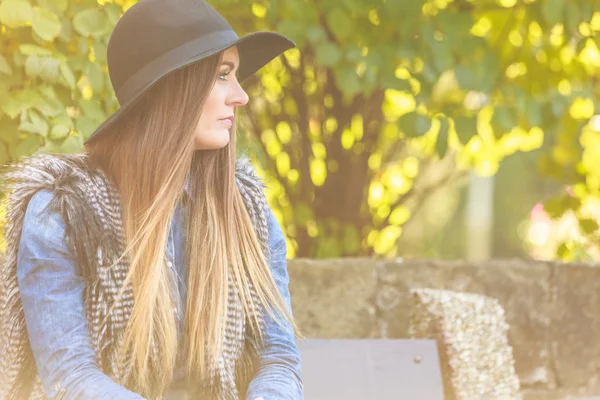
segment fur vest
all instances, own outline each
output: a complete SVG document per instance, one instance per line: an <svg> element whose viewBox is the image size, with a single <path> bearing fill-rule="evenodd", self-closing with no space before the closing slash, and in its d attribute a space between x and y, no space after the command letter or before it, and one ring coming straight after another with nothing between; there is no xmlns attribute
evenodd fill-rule
<svg viewBox="0 0 600 400"><path fill-rule="evenodd" d="M3 206L6 211L5 238L7 249L0 257L0 400L46 399L29 342L17 279L17 256L24 215L30 198L40 189L52 190L54 194L50 207L62 215L66 228L66 242L77 263L78 271L86 281L84 296L85 311L98 365L104 373L126 388L127 378L116 364L117 344L121 337L131 312L133 297L131 286L127 287L122 302L109 314L106 326L102 330L100 323L123 283L128 270L127 260L123 260L112 269L107 269L122 253L125 247L118 191L102 171L90 168L86 153L71 155L39 154L28 157L16 164L11 164L0 178L4 195ZM254 312L262 321L262 315L255 306L247 314L239 301L235 285L229 282L227 333L224 343L224 350L217 367L206 382L199 386L199 398L236 400L245 397L245 390L255 371L254 361L261 350L261 345L248 322ZM252 221L264 252L268 256L267 204L264 195L264 186L247 158L240 158L236 164L236 182ZM255 305L259 304L254 288L249 288Z"/></svg>

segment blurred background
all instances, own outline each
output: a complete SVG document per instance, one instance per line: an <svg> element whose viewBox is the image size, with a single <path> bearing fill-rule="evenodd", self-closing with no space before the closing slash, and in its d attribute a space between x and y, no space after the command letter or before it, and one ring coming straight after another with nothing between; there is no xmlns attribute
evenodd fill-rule
<svg viewBox="0 0 600 400"><path fill-rule="evenodd" d="M356 257L459 259L478 260L515 257L548 260L579 261L597 260L600 176L600 2L593 0L214 0L210 2L233 26L240 36L255 30L273 30L289 36L299 45L275 60L244 84L251 100L240 116L239 151L252 156L269 186L268 199L288 238L288 257L324 258ZM0 162L4 164L36 152L80 152L87 136L118 107L107 73L106 47L112 29L124 11L136 2L116 0L0 0Z"/></svg>

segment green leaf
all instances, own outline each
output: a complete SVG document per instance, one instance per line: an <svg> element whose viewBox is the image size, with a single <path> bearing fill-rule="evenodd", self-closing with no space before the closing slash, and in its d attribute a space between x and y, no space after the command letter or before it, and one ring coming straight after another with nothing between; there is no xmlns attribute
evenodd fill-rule
<svg viewBox="0 0 600 400"><path fill-rule="evenodd" d="M584 37L577 42L576 47L576 51L577 53L581 53L583 51L587 44L588 40L591 42L594 41L590 38L588 39Z"/></svg>
<svg viewBox="0 0 600 400"><path fill-rule="evenodd" d="M324 42L319 45L316 50L316 60L317 64L329 67L333 67L341 60L342 56L341 51L338 46L331 42Z"/></svg>
<svg viewBox="0 0 600 400"><path fill-rule="evenodd" d="M4 143L0 142L0 164L2 165L6 165L9 161L10 163L10 155L9 151L7 147Z"/></svg>
<svg viewBox="0 0 600 400"><path fill-rule="evenodd" d="M498 75L499 70L497 57L494 53L486 52L480 59L474 60L470 65L462 64L458 65L455 69L455 76L460 86L465 89L470 90L475 90L483 92L487 92L491 91Z"/></svg>
<svg viewBox="0 0 600 400"><path fill-rule="evenodd" d="M64 108L62 104L58 104L39 97L35 99L34 103L32 106L43 114L47 116L55 116L59 114Z"/></svg>
<svg viewBox="0 0 600 400"><path fill-rule="evenodd" d="M54 117L58 115L65 110L65 106L59 99L53 87L51 86L42 86L37 90L45 97L40 101L35 103L33 106L46 116L50 117Z"/></svg>
<svg viewBox="0 0 600 400"><path fill-rule="evenodd" d="M92 46L93 48L96 59L95 61L96 63L105 64L107 61L107 46L103 43L99 41L95 41Z"/></svg>
<svg viewBox="0 0 600 400"><path fill-rule="evenodd" d="M509 107L503 106L499 106L494 109L494 113L492 117L491 123L495 129L500 134L506 133L513 129L517 123L517 119L513 109Z"/></svg>
<svg viewBox="0 0 600 400"><path fill-rule="evenodd" d="M2 111L6 114L13 119L17 117L22 111L28 108L28 105L21 99L13 95L13 96L3 99L2 103Z"/></svg>
<svg viewBox="0 0 600 400"><path fill-rule="evenodd" d="M448 41L434 41L430 43L430 52L434 55L433 62L437 70L440 74L453 66L453 59L450 46Z"/></svg>
<svg viewBox="0 0 600 400"><path fill-rule="evenodd" d="M304 34L306 27L301 23L297 21L287 19L280 22L277 26L277 32L289 37L297 43L298 47L301 47L301 44L304 39Z"/></svg>
<svg viewBox="0 0 600 400"><path fill-rule="evenodd" d="M362 51L360 47L354 45L346 46L346 50L345 59L352 63L356 63L360 62L363 58L362 53Z"/></svg>
<svg viewBox="0 0 600 400"><path fill-rule="evenodd" d="M297 16L301 16L306 7L304 1L300 0L288 0L284 2L283 3L283 4L285 11L293 15Z"/></svg>
<svg viewBox="0 0 600 400"><path fill-rule="evenodd" d="M552 198L546 201L543 204L545 212L553 219L557 218L563 215L566 210L563 203L560 198Z"/></svg>
<svg viewBox="0 0 600 400"><path fill-rule="evenodd" d="M344 3L347 9L352 10L358 13L368 13L371 7L371 6L370 2L368 2L361 0L343 0L342 2Z"/></svg>
<svg viewBox="0 0 600 400"><path fill-rule="evenodd" d="M534 99L530 98L527 103L526 110L527 114L527 120L531 126L542 126L543 122L542 113L542 105Z"/></svg>
<svg viewBox="0 0 600 400"><path fill-rule="evenodd" d="M95 130L99 125L96 119L90 117L84 116L80 116L76 121L76 127L80 134L85 138L89 137Z"/></svg>
<svg viewBox="0 0 600 400"><path fill-rule="evenodd" d="M431 121L427 116L419 114L413 111L408 113L401 116L399 121L399 125L401 129L406 135L410 137L414 137L421 136L428 132L432 125Z"/></svg>
<svg viewBox="0 0 600 400"><path fill-rule="evenodd" d="M115 4L109 4L106 4L104 10L108 18L109 23L111 27L114 27L121 17L122 11L121 7Z"/></svg>
<svg viewBox="0 0 600 400"><path fill-rule="evenodd" d="M99 65L95 63L89 63L86 67L85 72L86 76L87 76L91 86L95 93L98 93L102 91L104 87L104 74L101 69Z"/></svg>
<svg viewBox="0 0 600 400"><path fill-rule="evenodd" d="M40 76L45 82L52 83L56 83L59 76L59 70L60 62L54 58L48 57L42 57L41 62L42 70Z"/></svg>
<svg viewBox="0 0 600 400"><path fill-rule="evenodd" d="M0 3L0 22L10 28L17 28L25 26L32 20L32 9L29 2L21 0L5 0Z"/></svg>
<svg viewBox="0 0 600 400"><path fill-rule="evenodd" d="M28 57L26 62L25 65L25 71L28 76L34 78L40 75L42 70L42 66L40 57L33 55Z"/></svg>
<svg viewBox="0 0 600 400"><path fill-rule="evenodd" d="M61 26L61 30L58 38L65 42L70 42L73 38L75 33L72 24L71 20L63 19Z"/></svg>
<svg viewBox="0 0 600 400"><path fill-rule="evenodd" d="M599 227L598 223L596 220L588 218L583 218L579 220L579 224L584 234L589 235L590 235L597 231Z"/></svg>
<svg viewBox="0 0 600 400"><path fill-rule="evenodd" d="M348 13L341 8L337 6L332 12L327 13L326 18L327 24L333 33L340 41L344 41L353 32L354 28L354 24Z"/></svg>
<svg viewBox="0 0 600 400"><path fill-rule="evenodd" d="M31 155L37 151L40 147L41 143L41 139L39 135L28 135L25 139L20 141L13 150L13 157L18 158Z"/></svg>
<svg viewBox="0 0 600 400"><path fill-rule="evenodd" d="M382 66L385 62L385 60L393 59L393 55L385 54L384 55L386 48L382 46L377 46L379 47L371 50L364 58L368 66L374 66L378 68Z"/></svg>
<svg viewBox="0 0 600 400"><path fill-rule="evenodd" d="M544 209L552 219L556 219L563 215L566 211L571 210L577 212L581 206L581 202L578 198L568 195L563 195L561 196L552 198L548 200L543 203Z"/></svg>
<svg viewBox="0 0 600 400"><path fill-rule="evenodd" d="M22 131L41 135L46 136L49 128L48 124L44 118L39 115L36 111L30 109L27 113L28 119L22 122L19 126L19 130Z"/></svg>
<svg viewBox="0 0 600 400"><path fill-rule="evenodd" d="M498 77L499 73L499 67L498 56L494 53L489 51L484 54L481 60L477 64L477 74L480 81L480 90L486 92L490 92L493 88L495 82Z"/></svg>
<svg viewBox="0 0 600 400"><path fill-rule="evenodd" d="M12 55L13 62L15 66L16 67L20 68L24 67L26 60L26 56L25 56L20 52L16 52L15 50Z"/></svg>
<svg viewBox="0 0 600 400"><path fill-rule="evenodd" d="M326 39L326 34L324 30L321 26L317 25L313 25L315 26L310 26L306 31L306 35L308 39L308 41L312 44L316 44Z"/></svg>
<svg viewBox="0 0 600 400"><path fill-rule="evenodd" d="M477 134L477 116L458 116L454 118L455 130L460 141L463 145L467 144L471 138Z"/></svg>
<svg viewBox="0 0 600 400"><path fill-rule="evenodd" d="M473 25L473 13L465 12L458 12L447 7L446 9L440 10L436 16L436 21L439 26L450 43L457 47L459 47L463 45L462 39L470 37L470 30Z"/></svg>
<svg viewBox="0 0 600 400"><path fill-rule="evenodd" d="M76 83L75 77L71 69L67 63L68 62L61 62L59 67L61 74L64 78L68 85L71 89L75 89Z"/></svg>
<svg viewBox="0 0 600 400"><path fill-rule="evenodd" d="M565 27L568 32L571 32L572 35L577 35L579 34L578 30L578 26L580 22L581 18L580 11L576 2L568 1L565 4L566 9L565 10Z"/></svg>
<svg viewBox="0 0 600 400"><path fill-rule="evenodd" d="M11 67L5 57L0 54L0 72L7 75L12 75L13 72Z"/></svg>
<svg viewBox="0 0 600 400"><path fill-rule="evenodd" d="M58 140L63 139L69 134L70 130L68 126L60 124L58 124L53 126L48 137L54 140Z"/></svg>
<svg viewBox="0 0 600 400"><path fill-rule="evenodd" d="M556 252L557 257L561 259L565 259L571 256L571 252L569 248L565 242L562 242L557 249Z"/></svg>
<svg viewBox="0 0 600 400"><path fill-rule="evenodd" d="M58 18L55 14L48 10L43 8L35 7L33 10L32 27L35 33L39 35L43 39L47 41L53 41L59 34L61 30L61 24Z"/></svg>
<svg viewBox="0 0 600 400"><path fill-rule="evenodd" d="M465 89L470 90L476 90L477 86L475 80L475 76L473 72L468 66L464 65L458 65L455 69L455 76L460 86Z"/></svg>
<svg viewBox="0 0 600 400"><path fill-rule="evenodd" d="M541 12L543 17L547 23L549 27L553 26L558 23L562 22L563 10L565 4L565 0L546 0L539 2L541 7Z"/></svg>
<svg viewBox="0 0 600 400"><path fill-rule="evenodd" d="M84 62L87 62L87 56L88 58L89 52L88 38L81 36L79 38L78 36L77 46L77 50L82 59L86 59Z"/></svg>
<svg viewBox="0 0 600 400"><path fill-rule="evenodd" d="M440 118L440 127L437 138L436 142L436 146L435 146L437 154L439 155L440 159L444 158L447 152L448 148L448 132L449 126L447 118Z"/></svg>
<svg viewBox="0 0 600 400"><path fill-rule="evenodd" d="M353 67L342 67L344 68L339 68L334 71L334 75L336 80L337 85L344 94L351 97L355 95L361 91L362 85L360 80Z"/></svg>
<svg viewBox="0 0 600 400"><path fill-rule="evenodd" d="M73 120L68 116L63 114L51 120L52 128L50 132L48 138L55 140L60 140L65 138L73 127Z"/></svg>
<svg viewBox="0 0 600 400"><path fill-rule="evenodd" d="M411 92L412 88L408 80L396 78L396 77L390 74L385 74L380 79L381 86L387 89L394 89L392 90Z"/></svg>
<svg viewBox="0 0 600 400"><path fill-rule="evenodd" d="M5 142L11 147L15 146L19 139L19 133L18 128L19 122L16 117L15 119L7 118L0 118L0 143Z"/></svg>
<svg viewBox="0 0 600 400"><path fill-rule="evenodd" d="M38 2L40 6L52 11L57 14L61 15L66 11L68 4L68 0L38 0Z"/></svg>
<svg viewBox="0 0 600 400"><path fill-rule="evenodd" d="M79 135L69 135L64 141L61 146L61 151L66 154L70 154L82 151L83 145L83 138Z"/></svg>
<svg viewBox="0 0 600 400"><path fill-rule="evenodd" d="M407 60L415 57L417 52L412 46L411 44L407 43L402 43L397 46L396 51L396 56L399 58L403 59L407 59Z"/></svg>
<svg viewBox="0 0 600 400"><path fill-rule="evenodd" d="M105 13L98 9L87 9L77 13L73 19L73 27L79 34L86 37L106 34L109 30L108 18Z"/></svg>
<svg viewBox="0 0 600 400"><path fill-rule="evenodd" d="M79 106L85 116L92 118L98 123L105 119L106 117L105 113L102 110L97 104L97 101L93 100L87 100L83 99L79 101Z"/></svg>
<svg viewBox="0 0 600 400"><path fill-rule="evenodd" d="M58 77L59 69L59 61L50 57L40 57L33 55L28 57L25 66L25 70L27 75L34 78L39 76L41 78L46 82L55 83Z"/></svg>
<svg viewBox="0 0 600 400"><path fill-rule="evenodd" d="M32 56L32 55L39 56L48 56L52 54L53 53L49 50L36 45L30 44L22 44L19 46L19 50L23 55Z"/></svg>
<svg viewBox="0 0 600 400"><path fill-rule="evenodd" d="M47 116L56 116L60 111L64 109L63 105L59 103L57 99L44 99L40 93L44 94L47 90L43 88L37 91L28 89L16 91L9 97L2 102L2 110L12 118L16 118L22 112L30 108L35 108L43 114Z"/></svg>
<svg viewBox="0 0 600 400"><path fill-rule="evenodd" d="M382 13L389 15L391 19L400 18L403 20L398 22L400 25L405 24L406 21L414 21L420 15L423 3L423 0L412 0L410 1L388 1L383 4L382 9Z"/></svg>

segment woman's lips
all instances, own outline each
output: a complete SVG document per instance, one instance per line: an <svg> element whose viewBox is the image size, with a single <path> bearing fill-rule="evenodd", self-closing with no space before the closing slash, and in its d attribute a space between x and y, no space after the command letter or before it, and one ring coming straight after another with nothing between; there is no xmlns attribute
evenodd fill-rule
<svg viewBox="0 0 600 400"><path fill-rule="evenodd" d="M228 118L224 119L219 119L219 122L221 122L227 126L230 127L232 126L232 122L231 119L227 119Z"/></svg>

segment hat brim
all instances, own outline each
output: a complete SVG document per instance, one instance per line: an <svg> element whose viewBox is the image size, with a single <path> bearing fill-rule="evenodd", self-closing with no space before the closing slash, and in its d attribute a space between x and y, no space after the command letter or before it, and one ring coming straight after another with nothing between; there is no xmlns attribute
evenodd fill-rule
<svg viewBox="0 0 600 400"><path fill-rule="evenodd" d="M237 46L240 58L239 77L241 83L275 58L287 50L296 47L295 43L287 37L277 33L271 32L257 32L245 36L241 38L234 44L227 47Z"/></svg>
<svg viewBox="0 0 600 400"><path fill-rule="evenodd" d="M290 39L283 35L273 32L264 31L252 33L212 49L210 52L204 51L198 54L192 56L186 55L184 60L179 62L174 62L168 70L162 71L146 84L142 89L110 116L88 137L84 143L88 143L93 138L97 136L125 114L132 108L147 90L171 72L192 64L234 46L238 48L240 61L239 72L239 79L241 83L275 58L287 50L296 47L296 44Z"/></svg>

